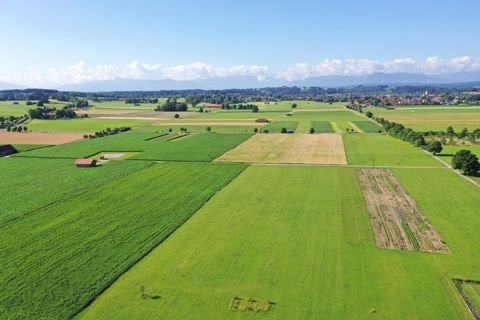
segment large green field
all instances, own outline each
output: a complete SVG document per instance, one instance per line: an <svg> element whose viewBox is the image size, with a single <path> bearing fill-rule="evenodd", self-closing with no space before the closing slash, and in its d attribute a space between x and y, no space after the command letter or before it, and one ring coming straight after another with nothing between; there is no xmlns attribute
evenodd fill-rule
<svg viewBox="0 0 480 320"><path fill-rule="evenodd" d="M7 318L24 319L59 319L72 317L124 272L161 242L195 212L200 206L245 168L241 165L187 164L157 164L104 186L43 209L1 227L0 238L0 309Z"/></svg>
<svg viewBox="0 0 480 320"><path fill-rule="evenodd" d="M222 154L249 138L252 134L240 133L215 133L193 134L179 139L169 140L167 136L157 133L149 132L151 133L126 133L108 136L103 138L87 139L77 142L25 152L18 155L20 157L49 157L72 158L90 157L98 153L110 151L139 152L134 158L138 159L161 160L184 161L211 161ZM160 138L151 139L158 136Z"/></svg>
<svg viewBox="0 0 480 320"><path fill-rule="evenodd" d="M381 166L433 167L443 167L443 165L430 156L406 142L386 135L347 134L345 134L344 141L348 163L354 165Z"/></svg>
<svg viewBox="0 0 480 320"><path fill-rule="evenodd" d="M37 210L60 201L77 196L88 191L92 191L104 184L123 177L148 166L150 162L138 161L133 162L129 161L115 162L89 170L74 167L73 160L65 159L44 159L15 157L11 158L0 159L0 169L1 175L0 192L2 196L0 200L0 227L9 222L29 214L34 214Z"/></svg>
<svg viewBox="0 0 480 320"><path fill-rule="evenodd" d="M402 124L417 131L445 131L448 126L452 126L457 131L461 131L464 127L473 130L480 127L480 106L432 106L428 107L424 106L406 106L408 107L397 108L393 110L372 107L365 109L372 112L374 116L383 117L388 120Z"/></svg>
<svg viewBox="0 0 480 320"><path fill-rule="evenodd" d="M103 130L109 127L111 128L127 126L133 128L148 125L152 123L152 120L125 119L98 119L92 118L90 119L55 120L38 120L38 119L31 121L28 125L29 130L33 131L54 132L74 132L89 133Z"/></svg>
<svg viewBox="0 0 480 320"><path fill-rule="evenodd" d="M171 237L123 276L80 315L79 319L154 319L160 314L167 319L193 318L198 319L244 319L249 313L229 310L229 304L234 297L274 303L269 311L256 316L270 319L466 319L467 313L449 278L458 275L478 277L476 249L468 244L479 237L475 227L480 221L480 217L475 214L475 199L479 194L475 187L464 182L450 171L435 169L396 169L396 173L446 240L452 251L452 255L430 254L379 249L375 246L366 208L353 168L330 168L254 166L250 168L217 195ZM140 291L143 285L147 294L160 296L159 300L141 299ZM432 196L448 192L455 200L444 199L440 201ZM473 222L464 228L458 228L458 219Z"/></svg>

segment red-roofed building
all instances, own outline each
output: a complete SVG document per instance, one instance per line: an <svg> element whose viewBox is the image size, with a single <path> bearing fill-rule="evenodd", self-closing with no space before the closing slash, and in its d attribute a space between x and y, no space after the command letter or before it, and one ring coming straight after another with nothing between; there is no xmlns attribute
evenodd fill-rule
<svg viewBox="0 0 480 320"><path fill-rule="evenodd" d="M78 159L75 161L75 165L78 167L95 167L97 161L94 159Z"/></svg>
<svg viewBox="0 0 480 320"><path fill-rule="evenodd" d="M222 104L206 104L205 107L208 108L222 108Z"/></svg>

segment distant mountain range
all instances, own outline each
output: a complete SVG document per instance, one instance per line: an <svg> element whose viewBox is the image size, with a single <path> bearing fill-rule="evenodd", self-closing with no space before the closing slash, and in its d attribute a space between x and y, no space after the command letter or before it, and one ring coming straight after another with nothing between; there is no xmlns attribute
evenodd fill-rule
<svg viewBox="0 0 480 320"><path fill-rule="evenodd" d="M275 78L268 78L262 81L258 80L255 76L240 76L222 77L188 81L164 80L151 80L121 79L86 82L78 84L71 84L53 88L63 91L97 92L120 91L146 91L200 89L209 90L260 88L269 87L294 86L323 87L343 87L363 85L442 85L454 83L463 83L480 82L480 71L472 72L461 72L436 75L430 75L418 73L374 73L366 75L353 76L343 75L320 76L307 78L302 80L291 81ZM13 89L23 89L27 87L18 85L0 82L0 90Z"/></svg>
<svg viewBox="0 0 480 320"><path fill-rule="evenodd" d="M287 81L282 79L270 78L260 81L255 76L238 76L215 78L201 80L187 81L163 80L145 80L123 79L87 82L79 84L66 85L58 88L59 90L72 91L141 91L197 89L212 90L231 89L235 88L239 89L271 87L290 86L341 87L363 85L426 85L456 83L476 82L480 82L480 71L476 72L464 72L436 75L430 75L415 73L375 73L367 75L355 76L348 76L338 75L313 77L302 80L292 81Z"/></svg>

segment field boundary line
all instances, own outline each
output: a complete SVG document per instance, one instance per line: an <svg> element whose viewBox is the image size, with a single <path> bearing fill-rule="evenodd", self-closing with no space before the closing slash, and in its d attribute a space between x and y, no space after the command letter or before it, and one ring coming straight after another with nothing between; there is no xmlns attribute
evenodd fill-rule
<svg viewBox="0 0 480 320"><path fill-rule="evenodd" d="M437 156L425 150L421 150L423 151L431 156L439 162L446 166L447 168L451 170L458 175L464 179L468 181L477 187L479 187L480 189L480 183L477 182L471 178L462 174L461 173L459 170L455 170L452 166Z"/></svg>
<svg viewBox="0 0 480 320"><path fill-rule="evenodd" d="M78 318L77 316L92 305L97 299L99 297L124 275L130 271L134 266L150 254L154 250L164 242L187 222L206 204L216 195L225 188L231 183L239 177L249 166L245 165L232 179L222 186L219 186L218 190L215 192L196 208L190 216L186 217L174 228L168 233L156 244L155 244L141 256L137 259L133 261L126 267L124 271L120 273L105 285L96 295L91 297L79 310L71 315L70 319Z"/></svg>

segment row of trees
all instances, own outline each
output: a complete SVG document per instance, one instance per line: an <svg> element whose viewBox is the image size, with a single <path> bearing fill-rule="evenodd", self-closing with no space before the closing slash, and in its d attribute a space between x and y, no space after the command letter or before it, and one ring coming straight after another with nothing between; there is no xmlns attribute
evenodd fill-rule
<svg viewBox="0 0 480 320"><path fill-rule="evenodd" d="M89 138L91 139L101 137L118 134L118 133L125 132L131 130L131 127L127 127L124 126L120 127L116 127L112 129L111 128L107 128L104 130L102 130L97 132L96 131L94 135L86 135L82 136L86 139Z"/></svg>
<svg viewBox="0 0 480 320"><path fill-rule="evenodd" d="M21 125L29 119L27 115L25 115L20 117L10 116L0 116L0 129L6 129Z"/></svg>
<svg viewBox="0 0 480 320"><path fill-rule="evenodd" d="M159 99L157 98L129 98L125 100L126 105L127 104L135 104L146 103L155 104L159 103Z"/></svg>
<svg viewBox="0 0 480 320"><path fill-rule="evenodd" d="M33 119L51 119L49 120L58 119L69 119L78 118L76 113L71 107L65 106L61 109L59 109L48 107L38 107L34 109L30 109L27 114ZM86 114L81 117L88 117Z"/></svg>
<svg viewBox="0 0 480 320"><path fill-rule="evenodd" d="M247 103L233 104L227 104L229 103L222 105L222 109L225 110L251 110L254 112L258 112L259 110L258 106L254 104Z"/></svg>

